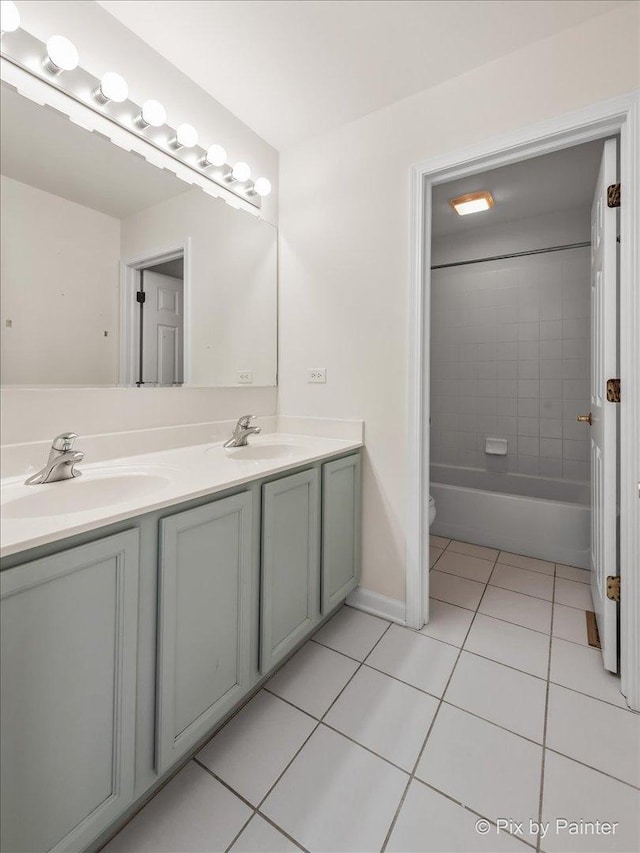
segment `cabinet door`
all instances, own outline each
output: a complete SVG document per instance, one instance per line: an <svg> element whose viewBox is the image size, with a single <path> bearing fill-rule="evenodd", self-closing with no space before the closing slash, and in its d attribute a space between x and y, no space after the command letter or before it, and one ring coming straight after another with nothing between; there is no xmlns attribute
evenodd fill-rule
<svg viewBox="0 0 640 853"><path fill-rule="evenodd" d="M326 614L341 601L356 587L359 581L360 571L361 485L360 454L323 464L323 519L322 548L322 613Z"/></svg>
<svg viewBox="0 0 640 853"><path fill-rule="evenodd" d="M238 701L249 679L252 542L251 520L252 500L249 491L162 519L160 527L159 619L158 638L157 770L162 773L202 737Z"/></svg>
<svg viewBox="0 0 640 853"><path fill-rule="evenodd" d="M319 613L319 476L317 468L267 483L263 487L263 530L261 628L261 669L264 674L280 661L311 628Z"/></svg>
<svg viewBox="0 0 640 853"><path fill-rule="evenodd" d="M138 602L138 532L131 530L5 571L0 577L2 685L1 730L1 849L8 852L81 850L122 812L133 799L134 767L136 656Z"/></svg>

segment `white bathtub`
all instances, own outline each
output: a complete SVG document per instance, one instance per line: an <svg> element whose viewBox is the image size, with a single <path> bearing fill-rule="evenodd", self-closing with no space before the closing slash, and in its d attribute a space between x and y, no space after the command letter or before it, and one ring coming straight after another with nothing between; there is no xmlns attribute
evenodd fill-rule
<svg viewBox="0 0 640 853"><path fill-rule="evenodd" d="M521 475L505 474L432 464L430 491L436 502L436 519L430 531L434 534L560 563L589 568L590 534L590 488L588 484Z"/></svg>

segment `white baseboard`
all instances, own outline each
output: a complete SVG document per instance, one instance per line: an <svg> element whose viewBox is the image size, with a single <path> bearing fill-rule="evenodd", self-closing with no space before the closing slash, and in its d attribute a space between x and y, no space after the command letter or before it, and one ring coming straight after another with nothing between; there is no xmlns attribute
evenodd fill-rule
<svg viewBox="0 0 640 853"><path fill-rule="evenodd" d="M361 587L358 587L348 595L346 603L355 608L390 621L404 625L406 624L406 609L405 602L390 598Z"/></svg>

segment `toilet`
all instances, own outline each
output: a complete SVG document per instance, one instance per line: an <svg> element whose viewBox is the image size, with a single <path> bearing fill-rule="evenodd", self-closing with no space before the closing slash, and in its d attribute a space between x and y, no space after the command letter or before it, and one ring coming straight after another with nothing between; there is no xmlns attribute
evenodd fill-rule
<svg viewBox="0 0 640 853"><path fill-rule="evenodd" d="M429 526L431 527L435 519L436 515L436 508L434 498L429 494Z"/></svg>

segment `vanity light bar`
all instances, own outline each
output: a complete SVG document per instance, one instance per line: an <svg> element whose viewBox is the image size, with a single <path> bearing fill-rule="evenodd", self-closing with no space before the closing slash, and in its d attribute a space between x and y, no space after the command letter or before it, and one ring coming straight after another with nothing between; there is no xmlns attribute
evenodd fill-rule
<svg viewBox="0 0 640 853"><path fill-rule="evenodd" d="M99 80L80 67L78 50L69 39L60 35L53 35L45 45L20 27L20 14L13 0L0 0L1 22L3 37L0 53L3 59L43 80L55 88L141 138L174 159L257 208L261 207L263 198L271 193L271 183L266 177L259 177L252 182L250 166L242 160L232 166L227 163L227 153L222 145L214 144L205 149L198 145L198 132L189 124L183 123L175 130L168 125L165 107L157 100L149 99L140 106L128 99L129 89L126 80L114 71L107 71Z"/></svg>

